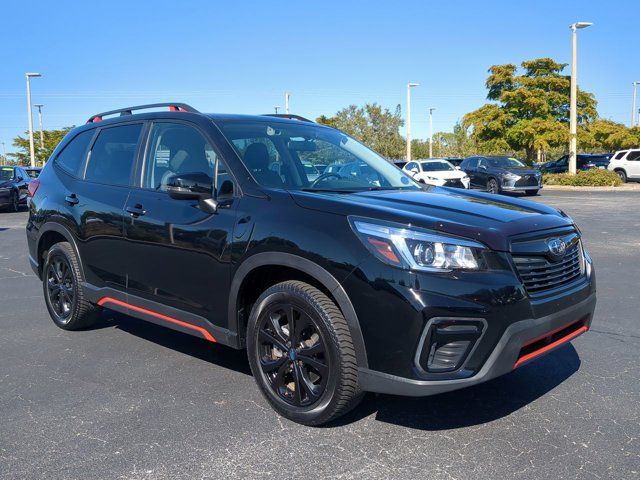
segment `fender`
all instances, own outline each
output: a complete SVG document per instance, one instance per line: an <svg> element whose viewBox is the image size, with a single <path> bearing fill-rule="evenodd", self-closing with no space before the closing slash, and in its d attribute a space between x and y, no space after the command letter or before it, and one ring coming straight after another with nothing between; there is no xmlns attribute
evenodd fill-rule
<svg viewBox="0 0 640 480"><path fill-rule="evenodd" d="M228 307L228 327L231 332L238 332L238 324L237 301L240 288L245 277L256 268L267 265L291 267L311 276L323 285L334 297L347 322L353 342L359 367L366 368L368 364L365 346L359 322L356 313L350 300L344 289L337 279L326 270L317 264L303 257L291 254L279 252L266 252L253 255L244 261L236 271L231 284Z"/></svg>
<svg viewBox="0 0 640 480"><path fill-rule="evenodd" d="M36 244L36 253L40 251L40 246L43 235L48 232L52 231L60 234L70 243L76 255L82 273L84 278L84 270L81 256L78 249L76 238L68 228L59 223L50 221L43 224L41 228L39 229ZM41 277L42 262L41 258L34 259L37 263L39 275Z"/></svg>

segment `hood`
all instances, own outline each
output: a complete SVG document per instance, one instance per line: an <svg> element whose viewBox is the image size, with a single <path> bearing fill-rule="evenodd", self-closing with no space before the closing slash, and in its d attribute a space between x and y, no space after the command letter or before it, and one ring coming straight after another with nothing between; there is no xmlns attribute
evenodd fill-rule
<svg viewBox="0 0 640 480"><path fill-rule="evenodd" d="M343 215L361 216L418 226L480 241L495 250L508 251L510 247L509 237L524 233L554 228L572 226L572 221L558 210L541 204L529 201L464 190L435 187L430 187L423 191L372 191L344 194L294 191L289 192L300 207Z"/></svg>
<svg viewBox="0 0 640 480"><path fill-rule="evenodd" d="M509 172L520 176L527 175L540 174L540 171L536 169L528 167L523 167L497 168L493 168L495 172L502 174Z"/></svg>

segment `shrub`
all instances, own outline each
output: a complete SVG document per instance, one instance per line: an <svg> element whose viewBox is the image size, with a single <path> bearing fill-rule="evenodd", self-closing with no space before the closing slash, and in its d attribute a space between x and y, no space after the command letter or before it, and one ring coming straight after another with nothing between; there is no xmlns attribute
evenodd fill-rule
<svg viewBox="0 0 640 480"><path fill-rule="evenodd" d="M603 169L593 168L585 171L578 171L576 175L572 175L568 173L550 174L543 174L543 183L547 185L588 186L611 186L616 187L621 185L622 183L619 177L615 172Z"/></svg>

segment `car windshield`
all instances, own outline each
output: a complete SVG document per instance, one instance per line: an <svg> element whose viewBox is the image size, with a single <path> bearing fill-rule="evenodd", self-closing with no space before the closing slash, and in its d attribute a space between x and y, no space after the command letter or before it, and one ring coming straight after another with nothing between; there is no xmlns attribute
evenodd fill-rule
<svg viewBox="0 0 640 480"><path fill-rule="evenodd" d="M445 161L432 161L430 162L421 162L423 172L424 171L450 171L455 169L449 162Z"/></svg>
<svg viewBox="0 0 640 480"><path fill-rule="evenodd" d="M11 167L2 167L4 168L0 168L0 180L5 181L12 180L14 177L14 169Z"/></svg>
<svg viewBox="0 0 640 480"><path fill-rule="evenodd" d="M510 157L491 157L486 159L493 168L494 167L504 168L525 167L525 164L518 160L514 158Z"/></svg>
<svg viewBox="0 0 640 480"><path fill-rule="evenodd" d="M263 186L293 190L347 192L386 189L421 189L415 181L382 157L352 138L337 130L311 123L303 122L276 121L265 118L265 120L239 121L229 121L221 122L221 129L257 182ZM309 172L307 165L328 165L322 172L317 171ZM306 173L322 173L315 178L309 178Z"/></svg>

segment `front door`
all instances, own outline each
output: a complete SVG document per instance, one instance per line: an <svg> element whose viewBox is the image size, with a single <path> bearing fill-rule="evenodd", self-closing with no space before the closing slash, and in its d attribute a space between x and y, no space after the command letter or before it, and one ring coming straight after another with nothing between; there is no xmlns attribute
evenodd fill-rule
<svg viewBox="0 0 640 480"><path fill-rule="evenodd" d="M127 268L129 302L135 304L138 298L204 317L215 326L226 328L228 295L230 287L230 249L237 204L233 179L224 167L212 145L203 133L189 123L158 121L151 124L146 151L137 186L132 189L125 207L125 229L128 269ZM165 190L172 177L188 173L203 173L209 176L212 187L225 197L216 213L209 213L200 208L198 200L172 199Z"/></svg>

